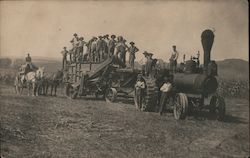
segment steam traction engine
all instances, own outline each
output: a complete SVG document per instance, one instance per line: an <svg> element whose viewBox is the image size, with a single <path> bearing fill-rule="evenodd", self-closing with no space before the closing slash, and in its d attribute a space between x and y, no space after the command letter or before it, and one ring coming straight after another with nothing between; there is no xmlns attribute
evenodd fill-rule
<svg viewBox="0 0 250 158"><path fill-rule="evenodd" d="M203 68L199 66L199 62L198 58L193 58L180 65L184 68L178 72L173 74L173 82L174 88L172 97L167 101L168 105L170 104L174 112L174 117L177 119L184 119L188 113L195 109L208 108L210 112L216 114L217 120L222 120L225 115L225 103L223 98L216 93L218 87L218 83L216 78L217 74L217 64L213 61L210 60L210 54L214 39L214 33L210 30L206 30L202 32L201 39L202 44L204 52L204 59ZM146 86L142 95L138 96L135 91L134 99L136 107L144 111L149 111L155 109L158 103L158 99L160 95L160 81L163 76L166 75L168 70L162 70L154 77L149 77L143 76L143 79ZM142 100L140 103L137 99L141 96Z"/></svg>

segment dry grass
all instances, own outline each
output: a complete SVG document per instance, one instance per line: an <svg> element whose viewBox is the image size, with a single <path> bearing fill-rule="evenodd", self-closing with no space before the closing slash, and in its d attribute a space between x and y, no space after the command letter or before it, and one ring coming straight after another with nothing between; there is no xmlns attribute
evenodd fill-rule
<svg viewBox="0 0 250 158"><path fill-rule="evenodd" d="M38 97L18 96L13 94L13 88L5 85L1 85L0 89L2 93L0 99L0 110L1 126L0 130L1 138L1 156L4 157L105 157L117 157L121 158L126 157L207 157L245 157L249 155L249 100L227 99L227 116L225 122L219 122L208 116L204 112L202 116L189 116L185 121L175 121L172 113L165 113L164 116L160 116L156 113L150 113L137 111L132 104L123 103L124 99L119 103L109 104L101 100L94 100L94 98L70 100L62 96L62 94L57 97Z"/></svg>

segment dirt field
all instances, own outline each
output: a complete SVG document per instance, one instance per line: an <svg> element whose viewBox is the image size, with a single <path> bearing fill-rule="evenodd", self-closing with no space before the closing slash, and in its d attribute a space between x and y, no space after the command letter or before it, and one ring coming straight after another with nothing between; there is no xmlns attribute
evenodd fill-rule
<svg viewBox="0 0 250 158"><path fill-rule="evenodd" d="M237 99L226 99L227 107L227 114L225 122L218 122L204 112L196 116L189 116L186 120L178 121L174 120L172 113L165 113L162 117L155 113L141 112L135 109L131 101L122 99L117 103L109 104L102 100L94 100L94 98L82 98L74 100L70 100L62 96L62 93L57 97L38 97L18 96L14 94L14 88L3 85L0 85L0 110L1 126L0 130L1 138L1 156L6 158L11 157L15 158L24 157L26 158L31 157L88 157L92 158L101 157L117 157L121 158L126 157L140 158L151 157L189 157L193 158L198 157L248 157L249 153L249 101Z"/></svg>

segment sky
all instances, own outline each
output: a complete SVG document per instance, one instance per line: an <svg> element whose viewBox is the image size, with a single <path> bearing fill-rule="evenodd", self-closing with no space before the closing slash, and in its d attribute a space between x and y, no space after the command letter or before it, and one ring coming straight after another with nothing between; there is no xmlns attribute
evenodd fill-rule
<svg viewBox="0 0 250 158"><path fill-rule="evenodd" d="M140 49L136 56L136 60L141 60L143 51L154 52L154 57L168 61L172 49L172 45L176 45L180 55L179 61L183 60L181 55L186 54L186 58L196 54L198 50L201 52L201 58L203 58L203 51L201 43L201 34L204 29L213 29L215 37L211 55L211 59L220 60L231 58L236 58L248 60L248 2L243 0L194 1L145 1L142 0L138 1L39 1L0 1L0 56L25 57L28 52L33 56L56 58L61 58L62 46L70 47L70 41L75 33L76 33L88 40L93 36L108 34L122 35L128 42L134 41L136 46Z"/></svg>

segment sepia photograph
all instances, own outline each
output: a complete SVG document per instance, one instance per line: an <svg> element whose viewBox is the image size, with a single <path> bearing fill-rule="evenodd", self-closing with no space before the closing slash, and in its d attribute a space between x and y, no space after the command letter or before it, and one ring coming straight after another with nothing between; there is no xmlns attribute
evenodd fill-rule
<svg viewBox="0 0 250 158"><path fill-rule="evenodd" d="M15 1L0 0L0 158L7 158L246 158L250 157L249 114L249 4L246 0L120 0L71 0L51 0L39 1L33 0Z"/></svg>

